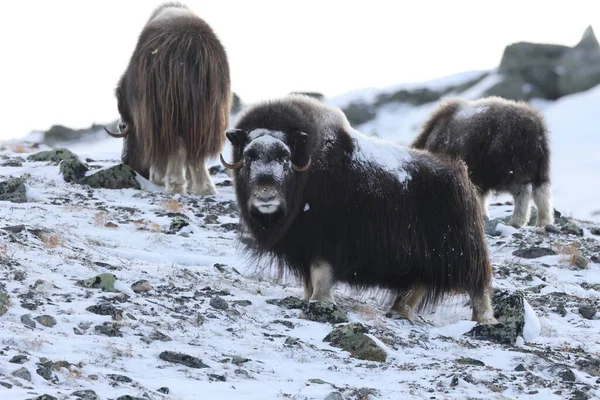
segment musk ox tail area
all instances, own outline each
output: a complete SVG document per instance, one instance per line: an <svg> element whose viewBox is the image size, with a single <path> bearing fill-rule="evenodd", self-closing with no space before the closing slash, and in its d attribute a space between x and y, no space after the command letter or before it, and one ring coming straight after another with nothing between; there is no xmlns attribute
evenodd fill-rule
<svg viewBox="0 0 600 400"><path fill-rule="evenodd" d="M140 144L144 149L146 166L164 164L169 156L177 153L182 146L185 150L188 163L193 164L204 162L205 158L216 156L223 148L231 103L230 76L228 62L224 48L208 24L186 7L178 3L167 3L156 9L142 32L130 66L133 70L130 76L136 76L135 83L138 100L133 111Z"/></svg>
<svg viewBox="0 0 600 400"><path fill-rule="evenodd" d="M411 145L411 147L418 149L425 149L429 137L437 125L438 125L449 118L452 118L459 109L461 105L461 99L446 99L441 104L431 115L427 121L425 122L421 131Z"/></svg>

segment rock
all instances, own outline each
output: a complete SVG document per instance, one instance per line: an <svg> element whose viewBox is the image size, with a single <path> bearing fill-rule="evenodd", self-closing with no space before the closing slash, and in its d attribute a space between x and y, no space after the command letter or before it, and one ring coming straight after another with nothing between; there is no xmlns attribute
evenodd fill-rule
<svg viewBox="0 0 600 400"><path fill-rule="evenodd" d="M7 382L0 381L0 386L2 386L8 389L10 389L14 386L13 385Z"/></svg>
<svg viewBox="0 0 600 400"><path fill-rule="evenodd" d="M185 218L178 217L174 217L172 221L169 228L169 234L174 234L178 232L183 228L186 226L190 225L189 221Z"/></svg>
<svg viewBox="0 0 600 400"><path fill-rule="evenodd" d="M359 323L351 323L346 325L336 327L322 340L326 342L330 342L331 346L337 347L349 352L352 357L363 360L385 362L387 356L384 350L379 347L371 338L364 334L369 332L366 327Z"/></svg>
<svg viewBox="0 0 600 400"><path fill-rule="evenodd" d="M159 341L166 342L172 341L171 337L157 330L154 330L152 334L148 337L150 337L150 339Z"/></svg>
<svg viewBox="0 0 600 400"><path fill-rule="evenodd" d="M8 361L11 363L19 364L23 364L29 360L29 358L25 355L17 355L13 357Z"/></svg>
<svg viewBox="0 0 600 400"><path fill-rule="evenodd" d="M226 310L230 307L229 306L226 300L222 299L219 295L212 297L209 303L210 306L216 309L222 310Z"/></svg>
<svg viewBox="0 0 600 400"><path fill-rule="evenodd" d="M455 360L459 364L466 365L481 366L485 366L485 362L484 364L482 361L471 358L465 357Z"/></svg>
<svg viewBox="0 0 600 400"><path fill-rule="evenodd" d="M107 222L104 226L108 228L117 228L120 227L116 224L112 222Z"/></svg>
<svg viewBox="0 0 600 400"><path fill-rule="evenodd" d="M574 382L576 381L576 377L573 371L569 368L564 368L558 375L559 377L565 381L570 382Z"/></svg>
<svg viewBox="0 0 600 400"><path fill-rule="evenodd" d="M226 378L224 375L212 374L208 374L209 380L209 381L213 381L226 382Z"/></svg>
<svg viewBox="0 0 600 400"><path fill-rule="evenodd" d="M10 301L7 293L1 290L0 291L0 316L4 315L7 312L10 305Z"/></svg>
<svg viewBox="0 0 600 400"><path fill-rule="evenodd" d="M57 323L56 319L53 317L49 315L42 315L35 318L34 318L37 322L46 327L54 327Z"/></svg>
<svg viewBox="0 0 600 400"><path fill-rule="evenodd" d="M23 165L22 161L21 161L17 159L13 159L6 161L1 164L0 165L3 167L22 167Z"/></svg>
<svg viewBox="0 0 600 400"><path fill-rule="evenodd" d="M294 329L294 325L291 321L281 320L275 320L271 322L275 324L280 324L285 326L290 329Z"/></svg>
<svg viewBox="0 0 600 400"><path fill-rule="evenodd" d="M581 269L585 269L588 268L589 264L589 260L583 256L577 254L572 256L571 263Z"/></svg>
<svg viewBox="0 0 600 400"><path fill-rule="evenodd" d="M248 300L235 300L231 302L236 305L238 305L244 307L246 307L252 305L252 302Z"/></svg>
<svg viewBox="0 0 600 400"><path fill-rule="evenodd" d="M594 305L586 304L588 305L583 305L578 308L578 310L582 317L589 320L593 319L597 311L596 307L592 306Z"/></svg>
<svg viewBox="0 0 600 400"><path fill-rule="evenodd" d="M61 143L76 141L83 139L85 140L98 134L105 136L107 135L103 131L103 125L92 124L89 128L79 129L75 130L61 125L54 125L49 130L44 133L43 143L52 146ZM106 126L112 131L114 131L118 121L114 121Z"/></svg>
<svg viewBox="0 0 600 400"><path fill-rule="evenodd" d="M46 394L42 394L44 395L38 396L37 397L30 399L33 400L58 400L57 398L51 395Z"/></svg>
<svg viewBox="0 0 600 400"><path fill-rule="evenodd" d="M149 398L145 397L139 397L128 395L122 395L124 396L120 396L115 400L146 400Z"/></svg>
<svg viewBox="0 0 600 400"><path fill-rule="evenodd" d="M302 309L305 305L308 302L292 296L290 296L283 299L270 299L266 300L266 304L276 305L283 308L288 309Z"/></svg>
<svg viewBox="0 0 600 400"><path fill-rule="evenodd" d="M590 233L593 235L600 236L600 228L594 227L590 229Z"/></svg>
<svg viewBox="0 0 600 400"><path fill-rule="evenodd" d="M71 182L75 183L78 182L84 178L89 169L84 163L77 159L72 160L68 160L62 161L59 165L59 172L63 175L63 179L67 182Z"/></svg>
<svg viewBox="0 0 600 400"><path fill-rule="evenodd" d="M489 236L496 237L501 235L501 232L496 229L496 228L499 223L504 225L504 221L500 219L491 219L493 220L489 220L485 221L484 226L485 234Z"/></svg>
<svg viewBox="0 0 600 400"><path fill-rule="evenodd" d="M31 375L29 371L24 367L21 368L16 370L12 372L13 377L14 376L25 380L31 382Z"/></svg>
<svg viewBox="0 0 600 400"><path fill-rule="evenodd" d="M568 223L563 226L562 226L561 230L566 233L568 234L572 234L578 236L583 236L583 229L574 223L572 222L568 222Z"/></svg>
<svg viewBox="0 0 600 400"><path fill-rule="evenodd" d="M116 374L107 374L106 377L111 380L115 382L122 383L130 383L134 381L131 378L124 375Z"/></svg>
<svg viewBox="0 0 600 400"><path fill-rule="evenodd" d="M26 178L19 177L21 178L12 178L6 181L0 182L0 201L9 201L15 203L23 203L27 202L26 189L24 183Z"/></svg>
<svg viewBox="0 0 600 400"><path fill-rule="evenodd" d="M72 393L72 396L74 396L82 400L98 400L99 396L92 390L80 390Z"/></svg>
<svg viewBox="0 0 600 400"><path fill-rule="evenodd" d="M51 381L53 377L52 375L52 371L48 368L44 366L40 366L36 369L36 373L43 378L48 381Z"/></svg>
<svg viewBox="0 0 600 400"><path fill-rule="evenodd" d="M57 148L52 150L39 152L31 155L27 158L28 161L43 162L51 162L57 165L62 161L77 161L78 157L73 153L69 150L65 148Z"/></svg>
<svg viewBox="0 0 600 400"><path fill-rule="evenodd" d="M204 219L204 223L207 224L218 224L219 222L218 220L219 216L215 214L208 214Z"/></svg>
<svg viewBox="0 0 600 400"><path fill-rule="evenodd" d="M554 225L546 225L544 228L545 231L549 233L552 233L557 234L561 232L559 228Z"/></svg>
<svg viewBox="0 0 600 400"><path fill-rule="evenodd" d="M520 249L513 251L512 255L528 259L533 259L545 256L558 254L553 250L549 248L537 247L536 246L524 249Z"/></svg>
<svg viewBox="0 0 600 400"><path fill-rule="evenodd" d="M344 400L344 398L340 392L336 391L337 392L332 392L328 394L326 398L323 400Z"/></svg>
<svg viewBox="0 0 600 400"><path fill-rule="evenodd" d="M518 372L522 372L527 371L526 367L522 364L517 365L514 370Z"/></svg>
<svg viewBox="0 0 600 400"><path fill-rule="evenodd" d="M559 71L558 87L561 95L565 96L570 94L577 93L590 89L600 83L600 46L590 25L585 31L581 41L574 47L565 52L558 65Z"/></svg>
<svg viewBox="0 0 600 400"><path fill-rule="evenodd" d="M204 368L209 368L209 366L205 364L199 359L195 357L182 353L175 352L169 351L163 351L159 356L160 359L169 362L177 364L181 364L188 367L197 369Z"/></svg>
<svg viewBox="0 0 600 400"><path fill-rule="evenodd" d="M102 325L96 325L94 328L94 332L95 330L96 334L103 335L110 337L123 337L123 335L120 331L118 327L110 323L106 323Z"/></svg>
<svg viewBox="0 0 600 400"><path fill-rule="evenodd" d="M90 306L85 310L98 315L108 316L112 316L116 320L121 320L123 316L121 310L110 304L105 303L101 304Z"/></svg>
<svg viewBox="0 0 600 400"><path fill-rule="evenodd" d="M503 344L513 345L518 337L522 335L525 321L524 316L524 293L520 291L511 294L507 291L500 290L496 290L493 296L492 303L495 311L494 316L499 322L493 325L488 324L482 325L477 325L465 334L476 339L485 340Z"/></svg>
<svg viewBox="0 0 600 400"><path fill-rule="evenodd" d="M442 93L428 88L417 88L411 90L401 89L391 93L383 93L377 96L375 102L375 106L378 107L391 103L403 103L417 106L436 101L441 97Z"/></svg>
<svg viewBox="0 0 600 400"><path fill-rule="evenodd" d="M342 110L346 116L348 120L352 126L357 126L365 123L375 119L377 115L374 107L363 101L356 101L358 102L353 102L345 106Z"/></svg>
<svg viewBox="0 0 600 400"><path fill-rule="evenodd" d="M303 312L307 319L317 322L329 323L334 324L346 322L348 321L348 316L346 311L341 309L340 307L333 303L328 301L311 301L306 303L303 308Z"/></svg>
<svg viewBox="0 0 600 400"><path fill-rule="evenodd" d="M79 183L95 188L118 189L131 188L140 190L142 188L136 178L136 172L129 166L125 164L121 164L105 169L99 171L82 179Z"/></svg>
<svg viewBox="0 0 600 400"><path fill-rule="evenodd" d="M117 278L114 274L108 273L103 273L92 278L85 280L81 280L76 282L77 285L82 287L89 288L101 289L104 291L112 292L116 291L114 287Z"/></svg>
<svg viewBox="0 0 600 400"><path fill-rule="evenodd" d="M36 324L34 320L31 318L31 314L25 314L20 317L21 322L25 325L31 328L36 328Z"/></svg>
<svg viewBox="0 0 600 400"><path fill-rule="evenodd" d="M136 293L145 293L150 291L154 289L153 288L149 283L147 280L139 280L131 285L131 289Z"/></svg>
<svg viewBox="0 0 600 400"><path fill-rule="evenodd" d="M484 91L483 97L496 96L517 101L527 101L533 98L546 98L546 94L520 76L510 74L507 76L503 76L501 80Z"/></svg>
<svg viewBox="0 0 600 400"><path fill-rule="evenodd" d="M164 394L168 394L170 393L170 389L167 387L162 387L158 389L157 390L157 391Z"/></svg>

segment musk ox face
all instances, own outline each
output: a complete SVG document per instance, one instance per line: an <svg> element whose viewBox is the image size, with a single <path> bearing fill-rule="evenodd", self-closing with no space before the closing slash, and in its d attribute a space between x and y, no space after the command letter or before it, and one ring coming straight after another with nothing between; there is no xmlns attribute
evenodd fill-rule
<svg viewBox="0 0 600 400"><path fill-rule="evenodd" d="M254 221L265 227L276 223L294 211L293 207L297 202L293 198L297 181L297 174L306 172L310 165L310 156L306 150L306 134L298 131L287 134L283 132L264 129L256 129L249 132L241 129L234 129L227 132L227 137L233 145L235 164L228 164L221 158L223 165L228 168L235 170L237 192L240 198L240 205Z"/></svg>

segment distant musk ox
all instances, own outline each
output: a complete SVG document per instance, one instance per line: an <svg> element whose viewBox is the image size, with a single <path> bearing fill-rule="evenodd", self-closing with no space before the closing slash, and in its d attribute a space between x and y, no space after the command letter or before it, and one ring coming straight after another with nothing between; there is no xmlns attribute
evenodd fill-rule
<svg viewBox="0 0 600 400"><path fill-rule="evenodd" d="M491 191L511 193L514 198L514 211L509 223L516 227L523 227L530 219L530 201L532 197L538 211L537 226L542 227L554 223L554 214L550 176L550 153L546 125L541 115L525 103L507 100L497 97L490 97L472 101L457 99L446 99L425 123L421 132L412 144L413 148L427 150L431 152L460 158L467 164L470 178L477 188L483 212L488 215L486 200Z"/></svg>
<svg viewBox="0 0 600 400"><path fill-rule="evenodd" d="M215 157L223 148L231 104L230 74L227 56L224 48L210 27L187 7L178 3L167 3L158 7L152 14L141 33L126 70L118 83L116 94L121 121L118 134L108 132L112 137L124 137L122 161L156 184L165 186L167 192L186 194L187 185L186 171L191 178L191 193L196 195L216 193L205 163L207 158Z"/></svg>
<svg viewBox="0 0 600 400"><path fill-rule="evenodd" d="M418 305L434 305L450 292L465 291L472 297L473 310L472 319L482 323L495 322L489 296L492 271L482 228L481 215L474 187L469 181L464 163L439 159L426 152L404 148L366 136L352 129L342 111L306 96L293 95L256 104L241 112L234 129L227 130L227 136L233 147L228 161L221 155L223 165L233 170L237 200L243 225L256 241L248 250L253 257L268 256L281 268L287 268L304 281L304 299L333 301L332 288L335 282L345 282L360 289L378 287L389 290L394 296L393 310L413 321Z"/></svg>

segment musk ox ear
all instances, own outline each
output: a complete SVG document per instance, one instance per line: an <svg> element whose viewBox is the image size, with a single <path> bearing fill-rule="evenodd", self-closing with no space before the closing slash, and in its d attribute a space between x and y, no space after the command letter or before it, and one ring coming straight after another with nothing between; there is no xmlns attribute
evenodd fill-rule
<svg viewBox="0 0 600 400"><path fill-rule="evenodd" d="M291 156L292 166L295 171L302 172L306 171L310 165L311 159L308 144L308 136L306 133L299 131L295 131L290 134L290 147L292 151Z"/></svg>
<svg viewBox="0 0 600 400"><path fill-rule="evenodd" d="M245 142L247 138L248 133L245 130L241 129L230 129L226 131L226 136L233 146L236 147L242 146Z"/></svg>

